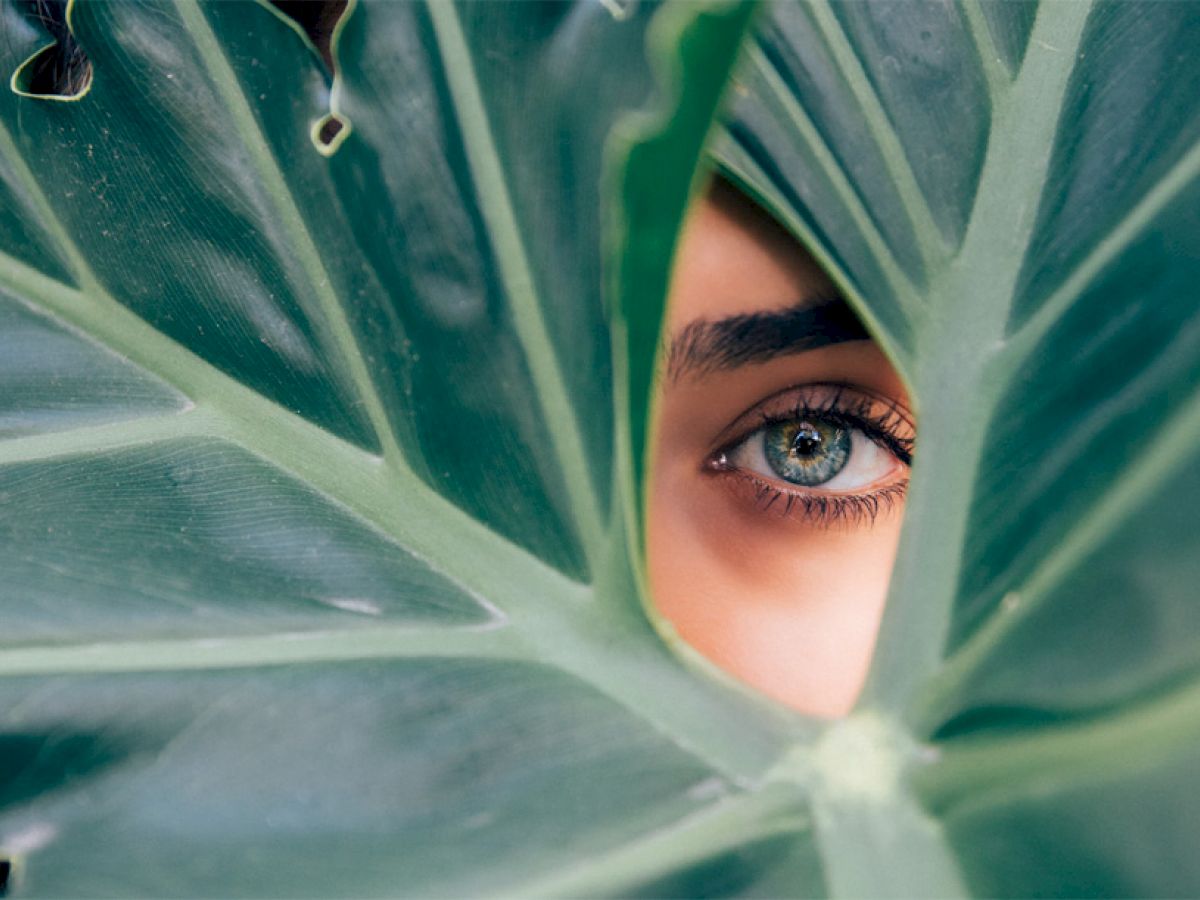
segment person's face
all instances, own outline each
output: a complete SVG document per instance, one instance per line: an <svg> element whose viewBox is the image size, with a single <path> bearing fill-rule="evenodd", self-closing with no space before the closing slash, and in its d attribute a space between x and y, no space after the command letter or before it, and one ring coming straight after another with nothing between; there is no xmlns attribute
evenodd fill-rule
<svg viewBox="0 0 1200 900"><path fill-rule="evenodd" d="M667 348L657 410L648 499L648 561L652 602L685 641L726 671L777 700L808 713L831 716L847 713L857 696L869 664L896 549L914 434L909 402L898 375L841 300L827 277L805 251L746 199L718 182L688 218L676 262L666 323Z"/></svg>

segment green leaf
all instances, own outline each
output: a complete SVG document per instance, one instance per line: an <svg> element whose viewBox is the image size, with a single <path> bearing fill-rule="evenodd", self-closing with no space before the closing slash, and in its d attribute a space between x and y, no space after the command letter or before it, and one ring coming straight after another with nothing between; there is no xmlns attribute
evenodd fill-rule
<svg viewBox="0 0 1200 900"><path fill-rule="evenodd" d="M1200 617L1196 600L1200 441L1200 324L1194 286L1200 282L1200 62L1191 50L1200 36L1200 14L1192 4L818 4L777 7L749 48L735 93L737 103L717 154L725 170L813 247L867 317L913 387L920 414L920 442L903 543L870 685L856 716L904 721L923 749L910 780L939 824L971 889L986 895L1194 894L1200 880L1189 838L1200 801L1194 776L1200 727ZM863 880L861 858L833 866L833 884L884 893L897 876L879 872ZM900 876L920 862L900 861Z"/></svg>
<svg viewBox="0 0 1200 900"><path fill-rule="evenodd" d="M73 5L70 23L94 70L89 87L64 103L16 89L0 95L0 600L8 611L0 641L0 857L14 866L18 895L370 895L608 893L694 884L718 864L730 888L789 883L818 871L804 795L793 786L766 791L760 778L803 724L725 684L698 677L661 642L642 612L629 536L631 456L615 423L625 421L603 295L603 221L612 218L614 247L627 242L604 198L636 147L658 141L666 148L662 240L673 240L701 147L750 11L747 6L354 4L336 30L336 82L290 22L263 3ZM0 58L9 73L47 49L48 38L20 6L3 7ZM679 92L691 70L707 73L699 91ZM661 311L662 291L649 287L644 314ZM655 285L664 284L670 252L655 261ZM320 127L334 118L343 129L329 142Z"/></svg>
<svg viewBox="0 0 1200 900"><path fill-rule="evenodd" d="M631 896L1195 893L1200 877L1191 850L1200 708L1196 524L1200 317L1200 117L1195 113L1200 17L1189 4L780 4L755 20L715 156L719 165L815 251L845 289L911 384L921 412L921 443L901 553L872 680L854 715L822 726L752 696L663 642L643 613L638 509L647 415L669 260L701 150L751 12L744 4L353 4L337 27L335 80L291 22L263 3L75 3L70 24L95 69L89 86L65 101L0 91L0 856L16 865L10 891L22 895L406 895ZM0 6L0 64L16 77L51 41L22 5Z"/></svg>

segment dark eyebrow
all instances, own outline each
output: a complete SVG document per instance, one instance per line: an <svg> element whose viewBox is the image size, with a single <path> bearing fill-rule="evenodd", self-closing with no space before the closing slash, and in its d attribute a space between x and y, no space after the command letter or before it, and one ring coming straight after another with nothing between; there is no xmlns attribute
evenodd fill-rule
<svg viewBox="0 0 1200 900"><path fill-rule="evenodd" d="M678 380L686 374L702 374L767 361L780 356L798 353L841 342L869 339L869 335L841 296L831 295L807 299L783 310L757 312L732 316L716 320L698 319L681 329L671 340L667 357L667 375L670 380Z"/></svg>

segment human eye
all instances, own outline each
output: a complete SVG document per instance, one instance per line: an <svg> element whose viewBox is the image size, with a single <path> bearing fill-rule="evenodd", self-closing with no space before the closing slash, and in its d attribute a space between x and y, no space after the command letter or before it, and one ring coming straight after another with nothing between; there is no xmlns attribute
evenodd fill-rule
<svg viewBox="0 0 1200 900"><path fill-rule="evenodd" d="M911 413L897 401L846 384L812 384L791 387L767 398L739 416L721 435L720 444L706 462L706 469L715 476L725 478L733 491L762 510L820 525L869 523L904 497L916 434Z"/></svg>

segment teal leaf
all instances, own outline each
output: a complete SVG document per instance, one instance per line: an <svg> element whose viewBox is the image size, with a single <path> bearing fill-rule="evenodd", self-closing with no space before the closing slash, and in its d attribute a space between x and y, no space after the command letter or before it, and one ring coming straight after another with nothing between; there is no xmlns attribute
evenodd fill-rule
<svg viewBox="0 0 1200 900"><path fill-rule="evenodd" d="M87 88L66 99L0 91L0 762L0 854L14 895L729 896L1195 893L1200 880L1190 845L1200 718L1195 569L1200 220L1198 16L1189 4L778 4L756 18L746 4L588 2L566 5L352 3L334 32L335 77L291 21L264 3L74 3L69 21L94 70ZM815 252L890 353L918 399L921 434L903 544L871 680L856 712L838 723L811 722L736 687L659 636L645 614L638 513L662 307L680 219L705 175L696 164L723 96L728 110L710 151L718 166ZM11 77L52 42L23 3L0 6L0 64Z"/></svg>
<svg viewBox="0 0 1200 900"><path fill-rule="evenodd" d="M632 246L610 196L635 150L658 141L671 174L658 185L671 199L657 228L669 249L646 269L642 315L656 329L673 237L749 10L747 6L353 4L336 28L334 80L292 22L263 3L72 5L69 24L93 67L88 88L69 100L10 90L0 97L0 387L0 597L9 613L0 643L0 848L14 895L305 895L620 894L689 883L727 858L748 861L725 875L729 891L818 874L807 801L794 784L769 785L762 777L804 724L727 684L700 677L663 644L641 610L630 500L634 479L623 405L627 373L612 351L621 311L605 298L606 246ZM21 4L7 4L0 25L0 58L10 75L51 42ZM679 91L692 70L706 73L698 90Z"/></svg>
<svg viewBox="0 0 1200 900"><path fill-rule="evenodd" d="M1200 67L1188 48L1200 37L1200 16L1190 4L923 4L777 5L748 49L718 162L824 259L906 375L919 406L920 436L906 528L870 684L853 719L901 721L917 745L907 777L970 889L985 895L1193 894L1200 878L1185 844L1200 799L1194 791L1200 628L1195 609L1196 512L1200 330L1194 291L1200 275L1200 122L1195 103ZM892 891L896 877L852 872L852 845L837 888ZM861 849L893 807L882 801L858 836ZM915 872L921 857L894 860L900 871Z"/></svg>

